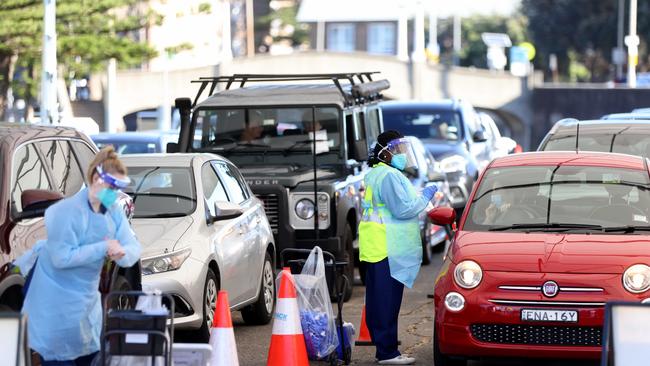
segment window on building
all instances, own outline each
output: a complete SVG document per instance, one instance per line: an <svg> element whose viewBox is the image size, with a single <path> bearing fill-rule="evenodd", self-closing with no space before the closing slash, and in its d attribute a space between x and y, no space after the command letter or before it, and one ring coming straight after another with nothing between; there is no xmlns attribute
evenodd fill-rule
<svg viewBox="0 0 650 366"><path fill-rule="evenodd" d="M336 24L327 24L327 50L343 52L351 52L355 51L356 39L355 25L351 23L336 23Z"/></svg>
<svg viewBox="0 0 650 366"><path fill-rule="evenodd" d="M367 40L367 49L368 53L377 54L387 54L392 55L396 54L396 27L394 23L373 23L368 25Z"/></svg>

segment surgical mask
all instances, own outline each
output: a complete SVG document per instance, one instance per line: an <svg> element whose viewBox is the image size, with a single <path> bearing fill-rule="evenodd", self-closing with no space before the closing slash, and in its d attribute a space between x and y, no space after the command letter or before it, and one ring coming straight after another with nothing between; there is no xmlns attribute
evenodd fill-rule
<svg viewBox="0 0 650 366"><path fill-rule="evenodd" d="M502 202L502 198L500 194L492 194L491 197L491 203L498 207L501 206Z"/></svg>
<svg viewBox="0 0 650 366"><path fill-rule="evenodd" d="M98 192L96 196L103 206L107 208L111 207L117 200L118 198L118 194L116 190L111 189L107 188L104 188Z"/></svg>
<svg viewBox="0 0 650 366"><path fill-rule="evenodd" d="M397 169L402 171L403 170L404 170L407 164L407 158L405 154L394 154L391 160L391 165Z"/></svg>

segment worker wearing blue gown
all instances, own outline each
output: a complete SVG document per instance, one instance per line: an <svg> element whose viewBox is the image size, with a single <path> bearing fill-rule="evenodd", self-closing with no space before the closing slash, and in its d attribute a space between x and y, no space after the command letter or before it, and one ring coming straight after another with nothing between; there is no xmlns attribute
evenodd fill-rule
<svg viewBox="0 0 650 366"><path fill-rule="evenodd" d="M426 207L437 191L435 186L428 186L419 194L402 172L409 167L415 167L416 161L410 141L396 131L387 131L379 135L369 160L372 170L364 177L365 189L362 218L359 227L359 244L360 258L366 269L366 321L371 338L376 347L376 358L379 364L398 365L415 363L415 358L400 354L398 348L398 318L403 294L404 286L412 287L420 268L422 257L422 248L418 216Z"/></svg>
<svg viewBox="0 0 650 366"><path fill-rule="evenodd" d="M49 207L45 213L46 240L39 244L38 256L24 303L23 312L28 316L28 335L30 347L40 354L43 366L58 365L75 366L90 365L100 348L99 338L102 326L102 307L100 293L98 289L102 267L107 259L114 260L120 267L129 267L136 263L140 255L140 246L133 233L123 210L116 204L118 189L125 188L129 183L126 168L118 158L111 146L100 151L90 166L88 172L89 187Z"/></svg>

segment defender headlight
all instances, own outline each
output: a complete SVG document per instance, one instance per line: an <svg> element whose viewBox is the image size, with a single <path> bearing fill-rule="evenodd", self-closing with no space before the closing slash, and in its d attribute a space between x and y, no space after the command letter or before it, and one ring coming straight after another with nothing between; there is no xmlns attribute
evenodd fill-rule
<svg viewBox="0 0 650 366"><path fill-rule="evenodd" d="M297 216L304 220L307 220L313 218L315 211L315 206L312 200L305 198L300 200L296 203L295 210Z"/></svg>
<svg viewBox="0 0 650 366"><path fill-rule="evenodd" d="M459 172L466 173L466 162L465 158L459 155L453 155L448 157L441 160L440 165L441 169L446 173L452 173Z"/></svg>
<svg viewBox="0 0 650 366"><path fill-rule="evenodd" d="M191 253L191 248L187 248L182 250L166 254L161 256L141 260L142 270L142 274L146 275L170 271L179 269Z"/></svg>
<svg viewBox="0 0 650 366"><path fill-rule="evenodd" d="M632 293L641 293L646 291L650 289L650 267L644 264L637 264L631 266L624 272L623 277L623 284L626 290Z"/></svg>
<svg viewBox="0 0 650 366"><path fill-rule="evenodd" d="M465 289L472 289L477 287L480 283L482 279L482 269L475 261L467 260L462 262L457 265L454 271L454 278L457 285Z"/></svg>

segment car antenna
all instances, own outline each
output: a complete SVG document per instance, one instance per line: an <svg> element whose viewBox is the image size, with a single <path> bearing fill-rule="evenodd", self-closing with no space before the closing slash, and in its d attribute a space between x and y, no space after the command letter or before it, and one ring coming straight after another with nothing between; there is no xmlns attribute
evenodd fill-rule
<svg viewBox="0 0 650 366"><path fill-rule="evenodd" d="M575 148L577 154L579 151L579 123L577 123L576 126L576 131Z"/></svg>

